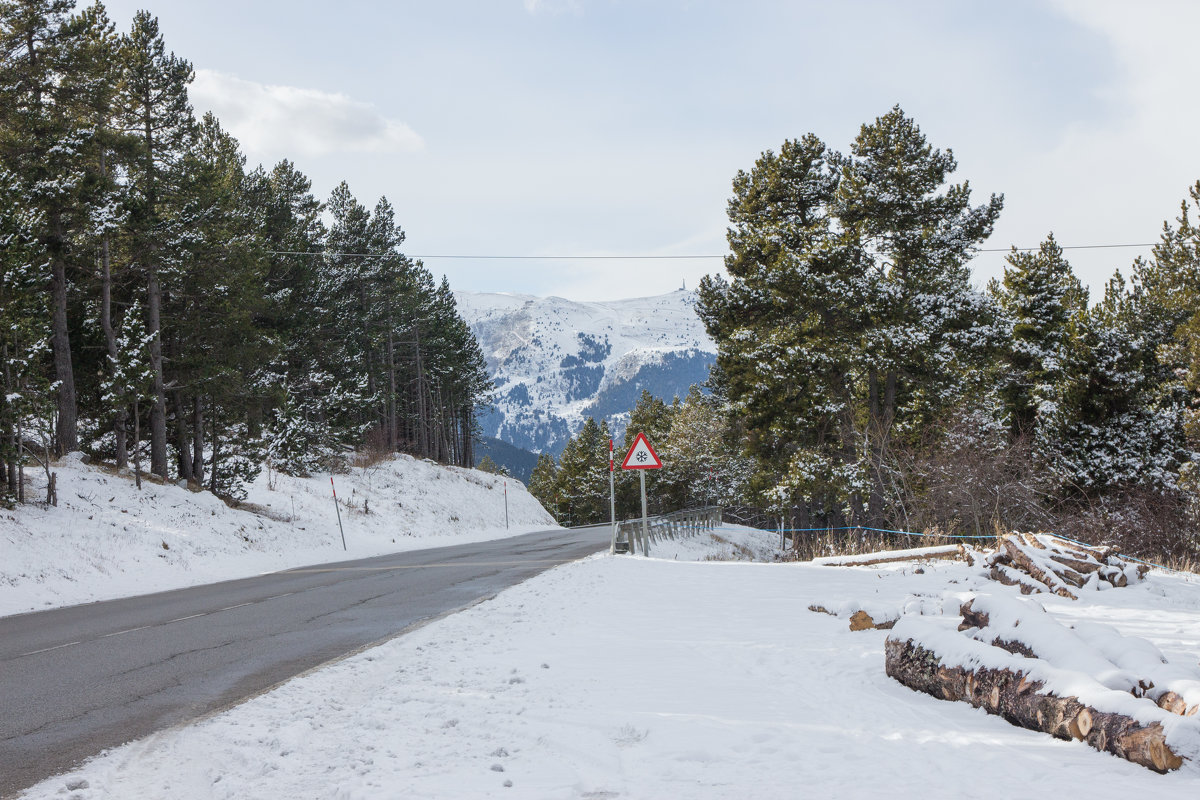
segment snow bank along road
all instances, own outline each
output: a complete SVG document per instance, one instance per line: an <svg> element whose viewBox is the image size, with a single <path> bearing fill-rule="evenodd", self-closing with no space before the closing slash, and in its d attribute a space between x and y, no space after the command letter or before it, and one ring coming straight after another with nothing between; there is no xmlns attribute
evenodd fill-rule
<svg viewBox="0 0 1200 800"><path fill-rule="evenodd" d="M609 543L609 527L546 531L504 539L289 570L245 579L0 619L0 796L8 796L99 751L229 705L320 664L396 634L416 623L470 604L552 567L602 549Z"/></svg>
<svg viewBox="0 0 1200 800"><path fill-rule="evenodd" d="M1009 800L1034 797L1038 800L1198 800L1200 763L1164 776L1087 746L1017 727L980 709L914 692L885 674L883 630L849 631L848 619L810 611L808 606L918 613L954 632L963 600L985 592L1043 607L1061 624L1102 623L1151 641L1175 664L1194 665L1200 652L1200 580L1156 573L1134 587L1090 592L1077 601L1044 594L1027 597L986 577L986 569L952 561L835 568L805 563L725 563L702 560L731 553L700 550L701 536L658 545L653 558L599 555L544 571L489 600L292 681L226 711L134 741L28 790L21 800L397 800L798 800ZM735 543L737 532L723 527L718 536ZM759 543L774 544L776 535L760 531Z"/></svg>

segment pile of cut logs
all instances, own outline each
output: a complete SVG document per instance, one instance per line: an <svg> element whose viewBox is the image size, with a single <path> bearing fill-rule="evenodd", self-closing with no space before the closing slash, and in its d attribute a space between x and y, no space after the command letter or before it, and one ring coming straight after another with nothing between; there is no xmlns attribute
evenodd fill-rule
<svg viewBox="0 0 1200 800"><path fill-rule="evenodd" d="M960 633L914 618L901 620L885 644L886 673L907 686L942 699L964 701L998 715L1013 724L1064 739L1074 739L1162 773L1180 768L1185 758L1195 758L1200 749L1200 682L1193 667L1170 664L1158 649L1144 639L1123 636L1107 625L1081 622L1071 629L1055 621L1037 604L1000 596L980 595L962 605Z"/></svg>
<svg viewBox="0 0 1200 800"><path fill-rule="evenodd" d="M997 550L986 557L984 563L990 567L990 577L1004 584L1017 586L1023 594L1047 592L1071 599L1078 599L1075 590L1104 581L1115 587L1122 587L1142 580L1149 566L1129 563L1118 557L1115 548L1106 546L1090 546L1066 540L1050 534L1013 533L1001 537Z"/></svg>

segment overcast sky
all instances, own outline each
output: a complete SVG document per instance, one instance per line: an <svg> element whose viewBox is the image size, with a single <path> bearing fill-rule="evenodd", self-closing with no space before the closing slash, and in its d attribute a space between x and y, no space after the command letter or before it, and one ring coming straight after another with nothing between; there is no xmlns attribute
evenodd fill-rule
<svg viewBox="0 0 1200 800"><path fill-rule="evenodd" d="M899 103L936 146L953 150L979 204L993 191L1006 194L1006 208L988 247L1035 246L1051 230L1064 246L1153 242L1200 174L1200 104L1196 104L1193 40L1200 27L1200 3L1181 0L830 1L776 0L501 0L410 2L271 0L110 0L109 14L123 31L140 6L157 15L168 47L197 68L191 95L198 114L211 109L240 141L252 164L289 158L311 178L321 199L342 179L364 205L388 196L414 255L681 255L726 253L724 208L736 170L749 168L760 153L810 131L844 152L860 127ZM605 300L662 293L721 269L721 261L479 261L426 258L427 265L457 288ZM1110 275L1145 249L1069 251L1069 258L1095 295ZM1002 272L1003 253L983 253L973 265L979 284Z"/></svg>

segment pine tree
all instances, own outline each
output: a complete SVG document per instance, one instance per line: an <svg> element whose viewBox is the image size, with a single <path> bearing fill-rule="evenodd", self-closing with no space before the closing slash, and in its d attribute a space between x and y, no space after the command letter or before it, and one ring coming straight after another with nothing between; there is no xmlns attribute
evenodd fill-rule
<svg viewBox="0 0 1200 800"><path fill-rule="evenodd" d="M45 290L50 281L48 259L40 235L43 223L40 212L31 209L27 194L15 176L0 169L0 383L0 502L24 501L23 472L24 456L22 443L25 423L30 417L41 418L53 401L49 382L43 377L42 362L49 346L50 332L46 322Z"/></svg>
<svg viewBox="0 0 1200 800"><path fill-rule="evenodd" d="M561 520L560 515L559 503L561 490L559 483L559 469L554 457L546 453L540 453L532 473L528 488L531 495L547 510L554 514L556 520Z"/></svg>
<svg viewBox="0 0 1200 800"><path fill-rule="evenodd" d="M484 455L483 457L475 468L479 470L490 474L507 476L509 474L507 468L499 466L489 455Z"/></svg>
<svg viewBox="0 0 1200 800"><path fill-rule="evenodd" d="M145 401L152 399L154 377L150 362L150 347L153 336L147 333L139 313L128 313L117 337L116 355L110 356L107 373L102 383L102 402L111 412L121 409L132 409L132 418L134 422L134 439L133 456L137 486L141 489L141 410Z"/></svg>
<svg viewBox="0 0 1200 800"><path fill-rule="evenodd" d="M175 278L179 288L163 295L164 343L171 362L171 403L176 433L176 453L180 479L204 481L204 418L221 416L233 423L257 420L262 411L261 366L272 362L275 351L266 333L256 322L257 311L262 307L262 288L266 267L259 222L249 197L251 185L238 144L209 113L198 123L193 148L180 162L176 205L179 222L190 234L181 244ZM229 457L238 456L241 442L233 438L212 449Z"/></svg>
<svg viewBox="0 0 1200 800"><path fill-rule="evenodd" d="M617 513L619 517L641 516L640 479L636 470L624 470L619 468L619 463L632 447L639 432L643 433L656 451L666 442L679 406L678 397L671 405L643 389L635 406L630 412L630 417L619 452L614 455L618 463L616 479L616 497ZM653 512L678 510L671 505L676 501L660 470L645 470L645 476L648 506ZM607 482L607 474L602 479ZM607 451L607 440L604 444Z"/></svg>
<svg viewBox="0 0 1200 800"><path fill-rule="evenodd" d="M118 340L113 308L113 295L123 282L124 272L118 253L121 235L128 223L127 183L119 177L119 167L137 141L116 131L117 100L119 92L121 39L101 3L97 2L71 19L70 25L76 34L72 37L71 71L80 87L78 95L81 123L92 131L87 143L86 161L88 173L81 199L88 216L87 223L80 232L76 246L81 259L90 256L98 272L84 282L85 291L93 298L99 293L95 309L85 311L89 317L95 317L103 337L103 357L98 365L81 360L78 375L103 374L118 355ZM110 425L113 437L111 452L119 469L124 469L128 463L127 434L128 406L111 409L112 417L99 420L101 425ZM102 387L96 387L95 395L103 395Z"/></svg>
<svg viewBox="0 0 1200 800"><path fill-rule="evenodd" d="M560 457L557 483L559 501L565 508L565 515L569 526L601 522L609 517L608 479L608 450L609 434L607 424L603 422L599 423L589 417L582 428L567 444Z"/></svg>
<svg viewBox="0 0 1200 800"><path fill-rule="evenodd" d="M123 38L121 49L122 75L119 124L122 131L137 136L137 147L126 165L130 187L130 213L131 253L135 268L144 276L146 288L146 315L150 344L150 360L154 378L154 396L150 419L151 449L151 471L164 479L168 478L166 399L163 360L163 309L164 279L169 285L176 280L185 235L172 203L178 199L178 161L191 145L195 128L186 88L194 76L190 63L167 52L156 18L144 11L137 12L130 33Z"/></svg>
<svg viewBox="0 0 1200 800"><path fill-rule="evenodd" d="M730 408L718 398L703 394L698 386L693 386L673 417L667 436L656 449L664 463L663 482L668 487L672 506L679 509L712 504L737 504L744 493L752 466L739 452L740 447L730 419Z"/></svg>
<svg viewBox="0 0 1200 800"><path fill-rule="evenodd" d="M74 0L21 0L0 3L0 156L26 188L27 200L40 211L38 235L51 265L50 301L54 371L57 385L57 425L54 447L59 454L78 449L77 400L67 311L70 280L68 269L72 234L84 223L79 197L85 181L84 155L90 134L79 116L80 83L70 57L76 32L67 22Z"/></svg>
<svg viewBox="0 0 1200 800"><path fill-rule="evenodd" d="M971 289L967 260L989 234L1002 205L1001 197L972 208L968 184L943 186L956 165L951 153L934 149L898 107L861 130L847 157L832 152L815 136L785 143L779 154L764 153L751 172L738 174L729 206L730 282L707 278L700 287L700 313L717 344L720 381L743 421L761 469L754 489L783 508L801 504L829 524L885 522L885 498L892 471L888 453L896 436L909 436L970 393L1000 335L986 298Z"/></svg>
<svg viewBox="0 0 1200 800"><path fill-rule="evenodd" d="M1148 333L1137 292L1131 291L1119 273L1107 285L1104 299L1080 319L1072 335L1070 359L1077 365L1058 386L1052 415L1048 415L1037 442L1040 457L1052 465L1065 493L1071 496L1109 494L1142 487L1160 493L1176 490L1179 470L1188 458L1183 439L1183 398L1175 381L1165 381L1156 355L1157 341Z"/></svg>
<svg viewBox="0 0 1200 800"><path fill-rule="evenodd" d="M1013 250L1008 257L1002 284L994 284L990 290L1003 312L1009 333L1006 354L1008 368L1001 390L1015 434L1033 433L1040 410L1053 402L1054 385L1065 380L1072 366L1068 360L1072 323L1087 311L1087 292L1073 273L1054 237L1050 234L1036 252L1024 253Z"/></svg>

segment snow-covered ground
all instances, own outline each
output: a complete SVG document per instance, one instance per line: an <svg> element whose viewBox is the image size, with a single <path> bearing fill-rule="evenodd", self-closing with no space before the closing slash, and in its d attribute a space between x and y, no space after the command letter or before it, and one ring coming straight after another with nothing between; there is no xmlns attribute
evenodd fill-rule
<svg viewBox="0 0 1200 800"><path fill-rule="evenodd" d="M210 719L134 742L27 791L26 798L674 798L1008 798L1012 797L1195 798L1200 790L1200 764L1164 776L1076 743L1021 729L969 706L917 694L884 675L884 630L849 631L846 618L809 611L811 604L842 611L865 607L939 615L951 631L960 601L979 590L1018 596L962 562L897 563L868 567L715 561L710 556L769 554L775 535L721 528L711 548L703 538L660 544L652 558L602 555L555 568L480 605L291 682ZM1200 583L1194 578L1152 572L1146 582L1070 600L1041 594L1035 600L1062 622L1094 621L1149 639L1176 665L1200 675Z"/></svg>
<svg viewBox="0 0 1200 800"><path fill-rule="evenodd" d="M296 566L502 537L556 526L552 518L516 479L507 479L509 527L505 523L505 479L475 470L446 467L404 456L334 476L347 546L344 551L328 475L304 479L264 471L251 488L244 508L233 509L209 493L144 481L140 492L129 475L119 476L70 456L53 468L58 475L58 507L27 505L0 511L0 615L15 613L237 578ZM33 480L28 497L45 496L40 473L29 473Z"/></svg>

